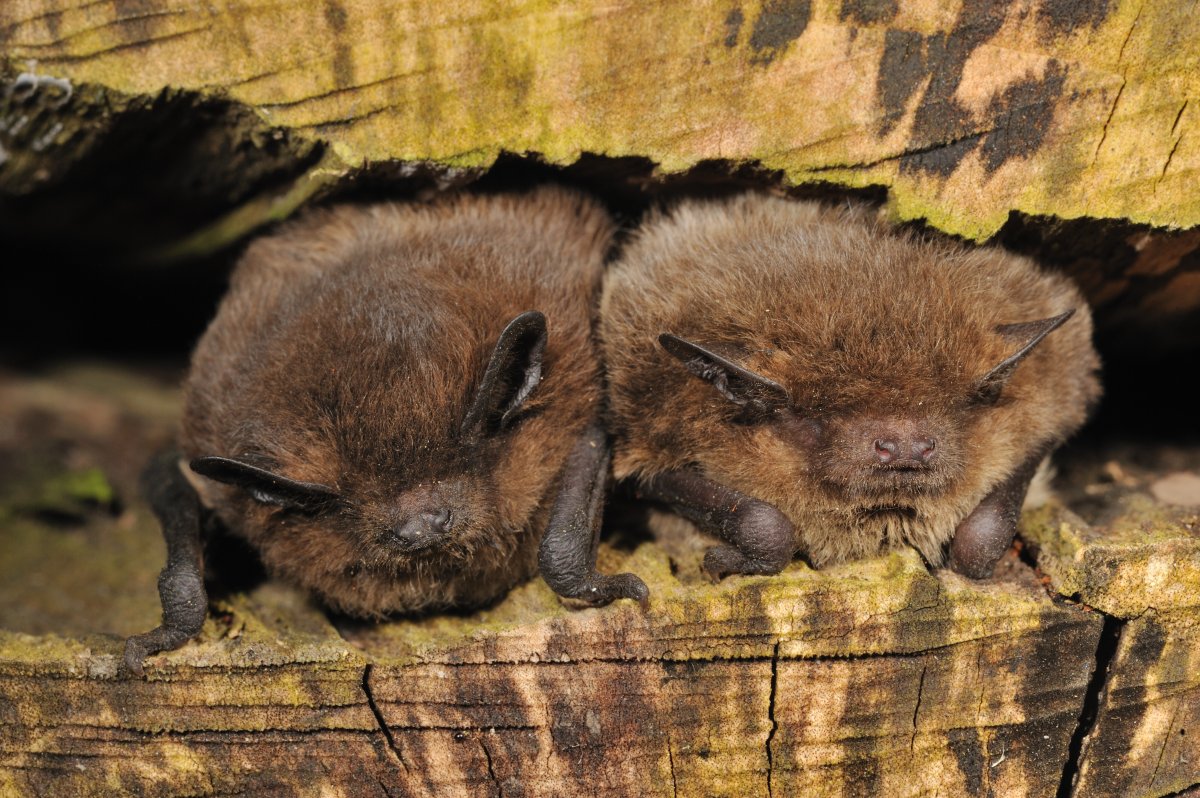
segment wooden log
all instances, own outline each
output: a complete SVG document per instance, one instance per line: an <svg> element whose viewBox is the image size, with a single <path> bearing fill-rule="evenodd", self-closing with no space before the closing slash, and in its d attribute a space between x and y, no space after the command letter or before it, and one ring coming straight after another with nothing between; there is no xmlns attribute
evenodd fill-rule
<svg viewBox="0 0 1200 798"><path fill-rule="evenodd" d="M1161 795L1200 780L1190 731L1195 712L1194 594L1145 593L1108 590L1093 576L1061 576L1050 556L1086 570L1093 555L1075 556L1072 540L1100 549L1133 544L1146 519L1113 524L1130 536L1105 539L1105 529L1044 511L1027 517L1023 533L1059 584L1115 611L1142 613L1117 632L1099 611L1047 594L1034 571L1011 555L995 579L979 583L927 569L911 551L817 572L797 562L776 578L735 578L710 586L698 574L699 551L646 542L603 549L603 569L631 568L645 577L654 594L648 613L627 605L572 611L535 579L486 612L375 624L329 619L294 591L272 583L217 599L200 639L175 652L151 658L144 683L119 673L120 636L151 626L157 611L153 582L163 551L151 515L131 494L140 448L171 434L176 392L112 370L65 370L38 379L0 379L0 484L23 486L6 496L41 495L39 504L5 505L0 519L0 560L0 794L485 795L669 794L674 795L1054 795L1064 774L1079 771L1078 796ZM54 469L100 469L117 502L86 481L76 497L28 487L56 479ZM1146 556L1169 540L1187 542L1191 529L1165 522L1157 504Z"/></svg>
<svg viewBox="0 0 1200 798"><path fill-rule="evenodd" d="M248 146L226 152L288 152L297 161L314 141L328 146L345 169L394 160L486 168L502 152L537 153L553 164L571 164L583 153L647 159L663 173L679 172L713 159L778 170L789 185L818 180L849 186L888 186L896 218L922 218L949 232L978 239L993 235L1014 211L1029 215L1119 218L1161 227L1200 225L1200 200L1192 190L1200 153L1195 135L1200 20L1183 5L1132 0L1054 0L1035 6L1001 0L951 7L929 0L878 3L855 0L771 0L761 3L709 2L679 6L631 2L508 3L482 10L470 3L333 1L280 4L265 0L236 0L218 7L150 0L134 4L83 0L12 0L0 8L0 54L7 65L2 141L10 186L31 187L80 149L123 108L165 101L180 90L247 109L269 135L256 137L239 117Z"/></svg>
<svg viewBox="0 0 1200 798"><path fill-rule="evenodd" d="M1200 735L1191 732L1200 724L1200 495L1164 494L1192 505L1168 505L1156 500L1138 479L1119 473L1120 482L1105 485L1093 524L1055 503L1025 517L1021 535L1037 549L1037 561L1059 593L1075 597L1110 616L1100 655L1106 674L1082 749L1075 796L1157 796L1174 793L1200 782Z"/></svg>
<svg viewBox="0 0 1200 798"><path fill-rule="evenodd" d="M386 3L243 0L201 8L168 0L125 3L78 0L12 0L0 7L0 234L40 256L73 240L88 262L105 255L119 263L196 257L224 248L318 197L374 184L399 197L458 185L476 178L506 152L565 168L559 177L601 192L628 214L659 195L740 186L885 188L893 220L921 220L955 235L999 240L1062 267L1080 281L1103 326L1132 320L1137 337L1200 309L1200 238L1192 228L1200 223L1200 200L1193 189L1200 152L1195 137L1200 21L1179 4L1107 0L1050 0L1034 7L1001 0L950 7L928 0L884 3L836 0L688 4L516 2L479 12L472 4L413 0Z"/></svg>

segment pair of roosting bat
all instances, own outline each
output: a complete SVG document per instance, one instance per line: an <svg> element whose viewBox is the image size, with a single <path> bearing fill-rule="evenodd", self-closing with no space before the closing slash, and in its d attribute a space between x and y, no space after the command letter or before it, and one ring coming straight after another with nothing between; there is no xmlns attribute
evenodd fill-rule
<svg viewBox="0 0 1200 798"><path fill-rule="evenodd" d="M599 606L624 597L646 602L649 590L635 574L601 575L595 568L597 535L610 472L725 542L709 550L703 564L710 576L778 573L799 550L817 566L906 544L936 565L945 561L967 576L984 577L1012 540L1022 499L1038 462L1080 425L1099 393L1088 309L1073 285L1012 254L924 240L883 228L862 211L749 195L723 202L691 202L650 218L605 274L613 224L598 204L564 189L543 189L524 196L462 197L428 206L392 204L317 211L252 244L233 276L230 290L195 352L186 387L181 456L160 459L146 474L144 489L163 526L169 561L159 580L163 625L127 641L125 663L139 674L145 655L178 647L198 633L206 614L201 531L212 518L256 548L268 571L310 591L334 609L361 616L486 604L538 571L559 595Z"/></svg>

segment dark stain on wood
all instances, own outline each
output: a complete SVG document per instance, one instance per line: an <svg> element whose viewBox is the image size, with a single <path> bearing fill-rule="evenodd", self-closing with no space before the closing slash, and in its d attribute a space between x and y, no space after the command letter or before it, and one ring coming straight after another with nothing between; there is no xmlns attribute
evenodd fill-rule
<svg viewBox="0 0 1200 798"><path fill-rule="evenodd" d="M924 38L919 32L897 29L888 29L885 34L884 50L881 59L876 83L878 96L883 112L879 133L884 136L893 129L903 116L908 102L928 75L924 54Z"/></svg>
<svg viewBox="0 0 1200 798"><path fill-rule="evenodd" d="M353 59L350 41L345 34L347 18L347 13L338 0L325 0L324 13L325 19L333 34L331 38L335 43L332 64L336 88L345 88L353 85Z"/></svg>
<svg viewBox="0 0 1200 798"><path fill-rule="evenodd" d="M964 795L978 796L982 794L982 786L987 763L978 729L972 728L947 730L947 745L954 756L959 769L963 776L966 788Z"/></svg>
<svg viewBox="0 0 1200 798"><path fill-rule="evenodd" d="M768 64L787 49L788 45L800 37L806 29L811 19L811 0L767 0L754 24L749 40L749 44L753 52L751 59L752 63L763 65Z"/></svg>
<svg viewBox="0 0 1200 798"><path fill-rule="evenodd" d="M1099 788L1098 794L1123 795L1136 794L1150 785L1135 784L1145 771L1128 758L1129 742L1141 726L1162 688L1148 684L1150 671L1159 666L1167 641L1167 632L1150 613L1125 627L1124 635L1130 638L1129 646L1118 653L1110 668L1110 673L1120 673L1122 681L1132 686L1124 689L1106 688L1092 736L1084 756L1089 764L1088 780L1094 789Z"/></svg>
<svg viewBox="0 0 1200 798"><path fill-rule="evenodd" d="M859 25L871 25L887 23L894 18L898 10L898 0L843 0L839 13L839 21L850 21Z"/></svg>
<svg viewBox="0 0 1200 798"><path fill-rule="evenodd" d="M987 114L993 124L991 132L984 136L981 146L981 154L986 171L991 174L1010 159L1016 157L1028 157L1038 150L1053 119L1056 102L1061 97L1067 73L1066 67L1057 60L1050 60L1041 79L1030 78L1013 83L991 101Z"/></svg>
<svg viewBox="0 0 1200 798"><path fill-rule="evenodd" d="M1012 158L1029 157L1041 147L1054 116L1055 107L1063 93L1067 71L1064 64L1051 58L1041 78L1029 77L1016 81L993 98L981 118L974 116L957 98L965 66L974 51L997 34L1012 6L1011 0L965 3L951 30L926 36L906 30L887 30L875 86L881 111L879 135L886 135L900 122L908 102L926 78L929 84L914 114L912 131L900 163L902 172L949 177L967 156L979 149L986 170L990 175ZM1069 2L1065 0L1051 0L1037 12L1055 30L1098 24L1107 11L1107 2ZM848 6L868 3L845 0L841 14L845 19Z"/></svg>
<svg viewBox="0 0 1200 798"><path fill-rule="evenodd" d="M741 8L733 8L726 17L724 23L726 34L724 40L725 47L732 48L736 46L741 29L744 22L744 14Z"/></svg>
<svg viewBox="0 0 1200 798"><path fill-rule="evenodd" d="M1043 25L1050 36L1068 34L1086 25L1094 29L1104 21L1109 12L1109 0L1044 0L1037 11L1037 18Z"/></svg>
<svg viewBox="0 0 1200 798"><path fill-rule="evenodd" d="M932 35L926 39L926 62L930 75L929 85L916 111L908 148L910 154L901 159L901 172L933 174L944 178L952 174L964 158L974 150L980 139L977 122L956 97L967 60L976 49L994 36L1002 26L1011 2L1007 0L991 0L986 2L964 4L951 31Z"/></svg>

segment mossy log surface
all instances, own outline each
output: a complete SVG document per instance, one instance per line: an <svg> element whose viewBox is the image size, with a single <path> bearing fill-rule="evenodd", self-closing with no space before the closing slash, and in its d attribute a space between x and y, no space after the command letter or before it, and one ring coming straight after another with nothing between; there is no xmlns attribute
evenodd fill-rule
<svg viewBox="0 0 1200 798"><path fill-rule="evenodd" d="M1200 21L1187 4L1110 0L956 3L861 0L782 0L688 4L516 1L490 4L356 0L287 3L253 0L201 5L167 1L9 0L0 11L0 45L13 65L35 60L41 72L130 95L155 95L169 87L229 97L277 128L328 142L346 166L394 159L486 167L501 150L540 153L553 163L569 163L585 152L649 158L666 171L680 171L708 158L757 162L797 183L817 179L855 185L891 185L901 218L923 217L955 233L983 238L999 229L1011 210L1064 217L1104 216L1179 228L1200 225L1200 200L1191 189L1200 163L1200 143L1194 135L1200 99Z"/></svg>
<svg viewBox="0 0 1200 798"><path fill-rule="evenodd" d="M1162 796L1200 781L1196 669L1200 656L1196 592L1198 535L1194 510L1105 502L1115 515L1087 521L1056 505L1027 516L1024 537L1037 552L1044 575L1011 553L994 579L978 583L928 569L908 552L818 572L797 561L776 578L733 578L714 586L700 580L697 551L666 550L649 541L604 546L602 568L636 570L654 591L649 612L627 604L592 611L566 608L536 579L493 608L475 614L366 624L328 617L295 591L273 583L217 596L199 640L149 660L145 682L120 672L121 637L156 623L155 575L164 553L152 518L133 492L141 453L169 441L177 407L176 391L159 381L94 366L0 380L0 484L5 485L0 517L0 786L3 795L613 795L1051 795L1077 775L1074 796ZM1121 546L1137 548L1121 560L1121 575L1092 573L1092 560ZM1170 574L1186 589L1177 593L1154 575L1160 557L1180 557ZM1122 585L1108 604L1102 596L1114 578Z"/></svg>
<svg viewBox="0 0 1200 798"><path fill-rule="evenodd" d="M485 4L435 0L184 3L173 0L10 0L0 5L0 204L0 230L52 240L66 218L78 237L118 248L135 244L149 257L196 255L230 244L258 226L286 216L314 196L372 181L416 191L468 182L506 153L529 154L556 166L582 168L608 188L622 180L642 192L684 173L709 182L753 173L758 184L887 187L892 218L925 220L941 230L981 241L1022 220L1097 218L1124 224L1074 237L1105 245L1070 264L1095 304L1126 295L1134 312L1170 315L1200 307L1200 236L1176 232L1199 226L1200 106L1200 18L1187 3L1146 3L1139 0L1061 0L943 3L930 0L751 0L676 4L519 1Z"/></svg>

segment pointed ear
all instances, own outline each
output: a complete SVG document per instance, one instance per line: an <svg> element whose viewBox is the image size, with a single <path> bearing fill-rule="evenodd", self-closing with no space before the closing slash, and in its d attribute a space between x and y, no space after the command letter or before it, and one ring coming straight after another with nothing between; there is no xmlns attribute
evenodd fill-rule
<svg viewBox="0 0 1200 798"><path fill-rule="evenodd" d="M195 458L188 465L193 472L212 480L244 489L257 501L286 508L313 511L320 509L339 499L337 493L330 487L315 483L298 482L237 460L214 456Z"/></svg>
<svg viewBox="0 0 1200 798"><path fill-rule="evenodd" d="M789 404L790 398L785 388L774 381L748 370L729 360L697 344L669 333L662 333L658 339L661 346L670 354L679 360L690 372L707 381L724 397L739 407L750 417L761 417Z"/></svg>
<svg viewBox="0 0 1200 798"><path fill-rule="evenodd" d="M462 425L463 435L477 436L506 427L510 424L541 379L543 359L547 340L546 317L538 311L529 311L519 315L509 322L498 339L471 406Z"/></svg>
<svg viewBox="0 0 1200 798"><path fill-rule="evenodd" d="M989 405L998 400L1002 390L1022 360L1050 333L1062 325L1075 313L1075 309L1071 309L1061 314L1041 320L1001 325L995 330L1004 337L1021 343L1020 349L996 366L980 379L976 386L975 395L978 401Z"/></svg>

